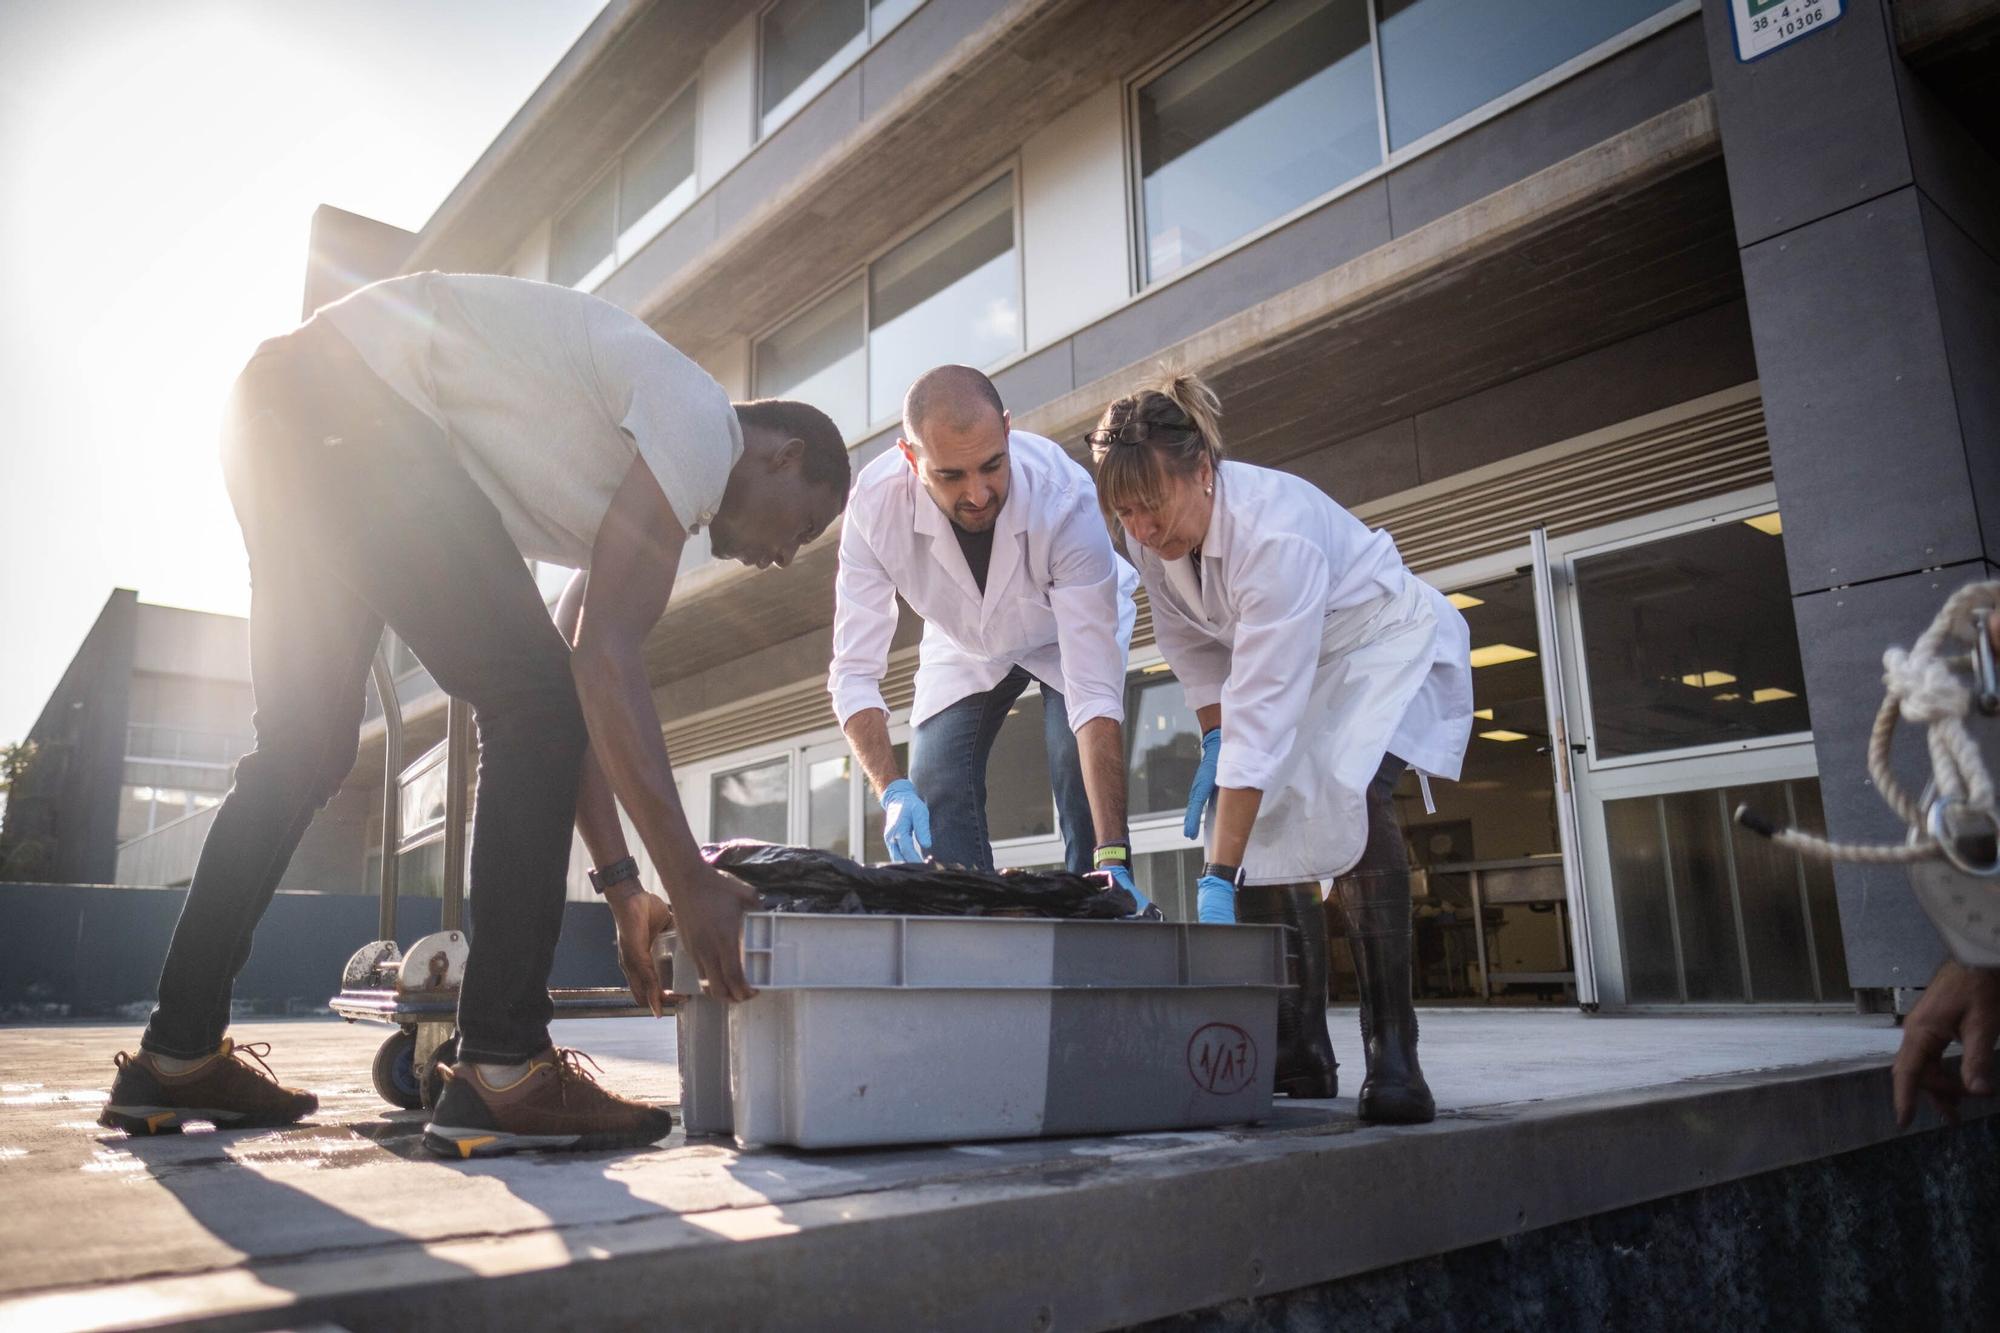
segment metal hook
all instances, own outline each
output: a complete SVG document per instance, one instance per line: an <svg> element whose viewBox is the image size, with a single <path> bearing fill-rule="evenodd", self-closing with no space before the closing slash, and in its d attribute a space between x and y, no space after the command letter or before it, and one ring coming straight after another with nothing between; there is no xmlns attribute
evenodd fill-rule
<svg viewBox="0 0 2000 1333"><path fill-rule="evenodd" d="M1927 822L1928 832L1946 860L1963 873L1980 878L2000 878L2000 819L1993 811L1964 802L1939 799L1929 803ZM1993 850L1988 852L1984 865L1968 859L1963 846L1970 839L1951 816L1955 810L1984 821L1992 840Z"/></svg>
<svg viewBox="0 0 2000 1333"><path fill-rule="evenodd" d="M1974 615L1973 651L1972 655L1975 675L1975 705L1981 714L1989 717L2000 715L2000 668L1996 668L1996 658L1993 641L1988 629L1988 622L1993 613L1992 608L1981 608Z"/></svg>

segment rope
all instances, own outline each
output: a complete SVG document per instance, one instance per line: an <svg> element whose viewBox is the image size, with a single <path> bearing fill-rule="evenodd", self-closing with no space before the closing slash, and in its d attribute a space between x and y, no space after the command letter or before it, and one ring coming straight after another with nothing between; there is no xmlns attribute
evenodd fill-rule
<svg viewBox="0 0 2000 1333"><path fill-rule="evenodd" d="M1948 856L1932 829L1931 806L1914 797L1897 781L1891 767L1891 746L1899 720L1926 726L1934 800L1946 807L1968 807L1992 822L1995 818L1995 792L1992 778L1965 722L1975 707L1974 684L1980 676L1980 638L1988 632L1984 613L2000 606L2000 582L1971 583L1953 594L1912 649L1889 648L1883 655L1885 696L1872 725L1867 754L1868 771L1874 786L1911 833L1906 842L1894 844L1835 842L1797 828L1776 829L1743 806L1736 811L1738 822L1778 844L1817 859L1882 864L1908 864ZM1947 652L1956 640L1969 644L1969 651Z"/></svg>

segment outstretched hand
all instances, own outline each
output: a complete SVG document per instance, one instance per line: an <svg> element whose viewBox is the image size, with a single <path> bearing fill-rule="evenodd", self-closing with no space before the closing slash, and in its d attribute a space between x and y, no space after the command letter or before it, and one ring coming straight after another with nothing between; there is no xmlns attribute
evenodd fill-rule
<svg viewBox="0 0 2000 1333"><path fill-rule="evenodd" d="M1894 1108L1898 1126L1907 1127L1914 1117L1920 1091L1928 1093L1940 1113L1955 1124L1959 1102L1966 1096L1991 1096L1995 1044L2000 1038L2000 970L1969 968L1948 959L1940 968L1903 1024L1902 1043L1892 1065ZM1963 1045L1960 1069L1955 1073L1944 1068L1943 1054L1954 1039Z"/></svg>
<svg viewBox="0 0 2000 1333"><path fill-rule="evenodd" d="M615 889L606 895L617 931L616 946L620 967L636 1002L649 1008L655 1018L663 1015L666 995L653 954L654 943L660 935L674 927L674 915L666 901L635 885L622 894Z"/></svg>
<svg viewBox="0 0 2000 1333"><path fill-rule="evenodd" d="M756 994L744 975L741 950L744 914L757 906L756 894L750 885L737 877L703 862L680 878L671 891L678 932L693 956L703 987L711 997L732 1001L747 1000Z"/></svg>

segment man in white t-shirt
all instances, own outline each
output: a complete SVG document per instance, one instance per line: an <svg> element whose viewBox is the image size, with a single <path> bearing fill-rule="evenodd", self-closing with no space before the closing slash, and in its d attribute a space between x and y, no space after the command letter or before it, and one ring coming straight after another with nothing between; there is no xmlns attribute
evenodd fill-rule
<svg viewBox="0 0 2000 1333"><path fill-rule="evenodd" d="M469 868L474 937L460 996L458 1056L424 1139L433 1152L460 1158L530 1147L610 1147L654 1142L672 1128L667 1111L613 1096L549 1041L548 977L562 917L572 821L582 834L618 928L620 958L635 995L659 1013L663 996L649 947L666 913L639 887L612 798L623 804L665 883L676 921L713 993L733 1001L749 996L736 947L750 888L702 860L677 796L640 648L666 606L689 534L705 530L716 556L780 568L839 516L851 478L840 431L817 408L781 400L733 404L715 381L630 313L575 290L503 277L422 273L368 286L259 349L236 384L224 438L224 472L250 556L252 665L257 737L211 827L162 972L158 1001L137 1055L123 1055L102 1121L133 1133L173 1132L191 1118L225 1127L290 1123L317 1109L313 1094L283 1088L225 1038L233 980L247 958L254 929L307 826L354 764L369 663L385 622L407 642L442 688L473 707L481 749ZM552 621L523 556L579 569Z"/></svg>

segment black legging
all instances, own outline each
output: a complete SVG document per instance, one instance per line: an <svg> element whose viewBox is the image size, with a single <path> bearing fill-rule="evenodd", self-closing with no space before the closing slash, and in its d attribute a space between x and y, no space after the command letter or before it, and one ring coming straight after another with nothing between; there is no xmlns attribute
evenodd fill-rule
<svg viewBox="0 0 2000 1333"><path fill-rule="evenodd" d="M1408 873L1409 863L1403 832L1394 807L1393 796L1394 790L1407 766L1406 761L1386 752L1376 774L1369 784L1366 796L1368 819L1367 839L1361 858L1347 874L1377 873Z"/></svg>

